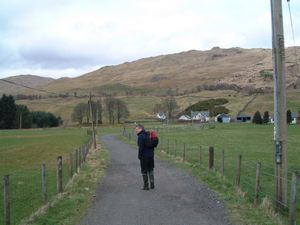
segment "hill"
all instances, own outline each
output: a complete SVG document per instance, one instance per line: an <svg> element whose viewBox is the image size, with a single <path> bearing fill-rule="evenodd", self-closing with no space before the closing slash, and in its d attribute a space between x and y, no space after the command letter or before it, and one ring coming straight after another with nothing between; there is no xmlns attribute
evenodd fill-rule
<svg viewBox="0 0 300 225"><path fill-rule="evenodd" d="M56 80L49 78L43 78L36 76L25 75L7 78L9 80L33 87L39 87L50 92L62 94L75 92L82 94L92 92L100 94L104 92L121 92L115 94L122 94L127 93L138 94L142 92L157 95L172 90L178 94L194 91L195 92L203 90L231 90L253 92L257 91L264 92L269 92L272 88L273 84L272 79L272 53L271 49L248 49L236 48L224 49L215 47L210 50L204 51L189 50L190 51L141 59L133 62L126 62L122 64L114 66L107 66L75 78L61 78ZM286 81L288 87L300 86L298 81L299 77L296 73L297 66L295 60L294 48L286 48ZM24 88L8 85L1 82L1 92L22 94L26 92ZM300 47L297 47L297 52L300 56Z"/></svg>
<svg viewBox="0 0 300 225"><path fill-rule="evenodd" d="M67 78L59 79L50 83L45 87L48 91L61 92L74 92L72 91L85 92L92 89L95 92L101 92L102 87L122 84L128 88L142 88L147 91L154 92L172 89L181 92L194 90L213 89L221 90L224 89L239 90L244 89L251 90L270 91L273 85L272 78L272 53L271 49L247 49L237 48L223 49L216 47L207 51L199 51L193 50L174 54L157 56L124 63L116 66L107 66L73 79ZM287 85L290 86L297 84L298 76L296 76L296 66L294 52L294 48L286 48L286 77ZM296 51L300 54L299 46Z"/></svg>
<svg viewBox="0 0 300 225"><path fill-rule="evenodd" d="M48 84L54 80L53 78L42 77L34 75L20 75L18 76L14 76L1 79L0 80L0 94L10 94L14 95L19 94L23 94L28 92L28 88L25 87L36 88L41 88Z"/></svg>
<svg viewBox="0 0 300 225"><path fill-rule="evenodd" d="M70 116L75 105L81 102L87 102L90 90L95 97L99 98L111 94L125 100L128 104L132 119L138 118L153 117L152 110L155 104L161 103L162 98L169 95L174 95L179 105L179 112L195 103L212 98L226 98L229 102L224 106L230 110L230 114L234 115L241 111L252 115L258 109L263 112L264 110L273 111L273 98L272 89L273 85L272 56L272 49L247 49L237 48L223 49L216 47L207 51L198 51L194 50L173 54L146 58L113 66L107 66L75 78L63 78L55 80L47 80L44 85L38 85L39 88L56 94L50 98L48 93L35 92L31 90L25 92L44 95L43 99L21 101L20 104L27 104L31 110L44 110L52 112L70 122ZM299 82L299 71L297 76L294 48L286 48L286 83L288 88L287 105L294 111L300 111ZM25 90L13 87L16 94ZM297 52L300 56L300 47L296 47Z"/></svg>

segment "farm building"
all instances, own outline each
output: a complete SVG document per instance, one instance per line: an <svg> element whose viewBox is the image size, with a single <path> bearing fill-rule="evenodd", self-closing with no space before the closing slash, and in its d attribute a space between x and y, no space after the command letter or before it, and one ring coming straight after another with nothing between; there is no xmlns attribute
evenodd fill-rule
<svg viewBox="0 0 300 225"><path fill-rule="evenodd" d="M250 122L251 120L251 116L246 115L242 114L241 114L237 116L236 119L237 122Z"/></svg>
<svg viewBox="0 0 300 225"><path fill-rule="evenodd" d="M274 124L274 116L270 116L269 119L269 123Z"/></svg>
<svg viewBox="0 0 300 225"><path fill-rule="evenodd" d="M157 112L159 113L156 113L156 118L160 120L165 120L166 118L166 117L165 113L161 112Z"/></svg>
<svg viewBox="0 0 300 225"><path fill-rule="evenodd" d="M292 119L291 125L292 124L297 124L297 123L299 119L299 113L297 112L293 112L291 113ZM270 123L273 124L274 124L274 116L270 116Z"/></svg>
<svg viewBox="0 0 300 225"><path fill-rule="evenodd" d="M224 113L220 114L218 114L215 118L215 122L226 123L230 123L231 119L230 116Z"/></svg>
<svg viewBox="0 0 300 225"><path fill-rule="evenodd" d="M179 117L178 120L181 121L191 121L191 117L187 115L183 115Z"/></svg>
<svg viewBox="0 0 300 225"><path fill-rule="evenodd" d="M209 120L209 111L191 111L191 118L193 121L208 122Z"/></svg>
<svg viewBox="0 0 300 225"><path fill-rule="evenodd" d="M291 125L292 124L297 124L297 122L299 118L299 113L297 112L293 112L291 113L292 119Z"/></svg>

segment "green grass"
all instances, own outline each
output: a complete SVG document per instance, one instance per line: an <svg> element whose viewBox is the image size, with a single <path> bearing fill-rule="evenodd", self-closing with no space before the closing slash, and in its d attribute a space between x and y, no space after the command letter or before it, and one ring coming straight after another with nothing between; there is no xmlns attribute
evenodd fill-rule
<svg viewBox="0 0 300 225"><path fill-rule="evenodd" d="M6 174L10 175L11 212L11 216L12 224L16 224L36 210L43 204L41 185L41 165L45 161L47 169L47 185L48 195L50 199L54 197L56 193L56 160L59 155L63 156L63 185L65 186L69 179L69 153L80 147L88 138L85 129L39 129L35 130L6 130L0 131L0 175L1 179ZM3 204L0 204L0 224L3 224ZM3 191L0 191L0 196L3 200ZM1 180L1 190L3 190L3 183Z"/></svg>
<svg viewBox="0 0 300 225"><path fill-rule="evenodd" d="M178 167L192 174L198 178L200 182L205 182L212 189L217 193L219 198L225 205L225 209L229 216L230 221L232 224L253 225L278 225L278 219L274 220L274 217L264 209L260 207L256 207L247 200L249 199L241 197L238 193L239 189L232 186L233 185L214 171L208 171L204 166L187 163L183 163L179 160L164 153L158 152L160 158L174 164Z"/></svg>
<svg viewBox="0 0 300 225"><path fill-rule="evenodd" d="M174 96L177 102L178 106L176 113L179 113L183 111L188 107L196 102L216 98L224 98L228 99L229 103L223 105L230 110L229 114L233 117L251 100L253 96L246 95L242 93L229 90L220 90L218 91L205 91L194 93L186 93L188 94ZM52 98L33 100L19 100L15 102L19 104L27 105L31 111L48 111L53 113L57 116L61 116L66 126L75 125L71 120L71 115L75 106L79 103L88 103L88 96L79 98L77 97L71 96L67 98ZM148 118L153 118L153 109L156 104L161 104L163 97L155 95L142 95L135 92L136 96L117 95L116 98L120 98L128 104L128 108L130 112L129 120ZM273 93L266 93L264 94L259 94L255 100L247 107L244 113L251 116L258 110L263 114L264 111L269 111L271 115L274 110L273 104L274 100ZM300 111L300 103L299 99L300 89L289 89L287 92L287 108L295 112ZM104 122L107 122L106 113L103 113L104 118ZM153 91L157 94L157 90ZM115 88L119 86L116 84Z"/></svg>
<svg viewBox="0 0 300 225"><path fill-rule="evenodd" d="M208 169L208 152L209 146L213 146L215 155L214 170L217 174L220 174L221 160L221 153L223 149L225 153L225 173L226 181L234 187L236 176L236 172L238 156L242 154L242 165L241 188L246 194L245 198L250 202L253 202L254 197L255 183L256 163L261 161L262 165L260 204L266 195L274 202L274 152L273 129L273 125L259 125L249 124L234 123L230 124L217 124L213 126L195 124L194 126L186 125L154 126L148 128L158 129L160 141L158 150L162 150L168 153L174 157L176 153L177 160L182 160L184 152L184 142L186 147L185 156L186 161L194 165L199 166L200 160L200 145L201 147L202 157L201 168ZM291 173L294 171L300 171L300 165L299 163L300 157L298 153L300 150L300 125L290 125L288 128L288 149L289 161L288 192L290 188ZM300 199L299 197L298 208L298 212L300 212ZM300 220L300 214L297 219Z"/></svg>
<svg viewBox="0 0 300 225"><path fill-rule="evenodd" d="M86 211L95 193L96 188L99 183L104 176L105 171L109 157L107 150L103 146L101 150L93 151L90 154L87 159L87 163L83 166L80 172L79 176L76 176L70 186L67 187L63 196L63 197L52 202L52 205L45 214L40 215L33 218L32 222L27 222L26 225L43 225L58 224L71 225L78 224L80 219Z"/></svg>

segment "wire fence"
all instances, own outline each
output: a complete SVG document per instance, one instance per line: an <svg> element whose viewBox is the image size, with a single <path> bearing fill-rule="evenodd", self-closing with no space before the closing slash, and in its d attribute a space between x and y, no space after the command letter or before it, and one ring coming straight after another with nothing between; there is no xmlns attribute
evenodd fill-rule
<svg viewBox="0 0 300 225"><path fill-rule="evenodd" d="M65 187L75 174L78 174L88 154L92 144L92 137L90 137L81 147L67 155L58 156L57 158L50 162L41 162L41 167L25 168L14 172L10 174L5 175L0 183L1 188L0 195L3 204L0 204L0 224L11 225L19 224L36 212L37 212L40 207L48 204L54 197L63 192Z"/></svg>
<svg viewBox="0 0 300 225"><path fill-rule="evenodd" d="M225 149L217 148L210 146L196 145L194 141L185 143L175 138L172 138L172 133L185 132L185 129L191 129L183 125L174 129L168 127L162 128L152 128L149 130L156 130L159 134L159 144L157 150L175 158L177 160L183 162L187 162L202 169L205 168L213 172L211 175L217 174L221 174L226 182L240 189L242 195L255 205L264 204L267 202L273 206L273 208L281 213L283 224L297 224L300 220L300 215L296 215L296 211L300 212L300 204L299 197L297 200L297 191L299 194L300 185L298 185L298 181L299 177L297 173L292 171L288 171L288 179L279 177L283 182L287 182L288 190L288 198L287 202L281 201L276 198L275 191L275 183L276 175L274 174L275 166L268 164L264 164L258 161L248 160L240 154L233 153ZM132 142L137 141L137 137L133 131L132 127L123 127L123 136ZM208 128L212 125L207 124ZM292 181L292 177L297 177L294 179ZM281 206L279 209L277 205ZM164 135L166 133L169 135Z"/></svg>

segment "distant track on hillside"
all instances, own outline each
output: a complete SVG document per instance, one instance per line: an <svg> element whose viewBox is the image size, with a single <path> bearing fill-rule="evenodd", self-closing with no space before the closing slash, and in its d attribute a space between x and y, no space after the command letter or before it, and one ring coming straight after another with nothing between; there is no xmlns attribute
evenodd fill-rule
<svg viewBox="0 0 300 225"><path fill-rule="evenodd" d="M254 93L254 95L244 106L240 111L238 111L237 115L238 115L246 110L251 103L257 98L258 94L257 92L255 95Z"/></svg>

